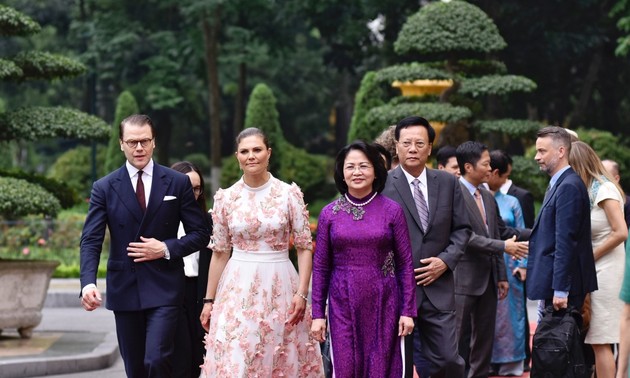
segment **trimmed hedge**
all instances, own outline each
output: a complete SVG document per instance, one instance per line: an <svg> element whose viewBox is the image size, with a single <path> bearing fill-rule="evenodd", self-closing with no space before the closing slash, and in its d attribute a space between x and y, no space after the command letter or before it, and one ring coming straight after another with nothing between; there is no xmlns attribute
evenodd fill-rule
<svg viewBox="0 0 630 378"><path fill-rule="evenodd" d="M54 217L60 211L61 207L58 199L53 195L38 185L30 183L25 180L8 177L0 177L0 215L7 219L15 219L30 214L40 214L49 215Z"/></svg>
<svg viewBox="0 0 630 378"><path fill-rule="evenodd" d="M68 186L65 182L45 177L41 175L28 173L21 171L10 171L0 170L0 176L5 177L10 177L25 180L31 183L41 186L55 196L59 201L61 208L66 209L70 208L79 203L80 203L80 199L75 190Z"/></svg>
<svg viewBox="0 0 630 378"><path fill-rule="evenodd" d="M459 91L460 93L470 95L473 97L477 97L483 95L506 95L513 92L529 92L534 91L537 87L536 83L530 79L522 76L514 75L491 75L475 78L469 78L462 81Z"/></svg>

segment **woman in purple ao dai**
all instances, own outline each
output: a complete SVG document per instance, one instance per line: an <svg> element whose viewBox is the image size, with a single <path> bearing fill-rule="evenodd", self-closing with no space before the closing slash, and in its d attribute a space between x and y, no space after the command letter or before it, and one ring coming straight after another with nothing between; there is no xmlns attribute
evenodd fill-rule
<svg viewBox="0 0 630 378"><path fill-rule="evenodd" d="M342 196L325 207L320 214L313 268L312 298L313 304L313 321L311 329L314 338L323 342L326 334L326 305L328 300L328 316L334 377L404 377L403 336L410 334L414 325L412 317L416 317L415 285L409 234L402 208L395 202L379 194L385 184L387 173L378 151L360 140L343 148L336 157L335 172L335 182Z"/></svg>

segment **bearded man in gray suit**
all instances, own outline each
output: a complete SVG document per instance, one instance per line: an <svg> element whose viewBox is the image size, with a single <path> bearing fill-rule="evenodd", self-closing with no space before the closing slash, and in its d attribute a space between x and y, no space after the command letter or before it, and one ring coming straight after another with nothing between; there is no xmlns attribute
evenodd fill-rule
<svg viewBox="0 0 630 378"><path fill-rule="evenodd" d="M424 377L427 373L433 377L464 377L464 362L457 352L456 325L453 273L470 237L471 230L460 187L455 175L425 167L435 136L435 131L426 119L412 115L398 122L395 130L396 150L401 165L389 173L383 194L399 203L404 210L411 239L415 276L417 284L416 294L418 313L413 334L406 337L406 372L410 378L413 371L410 365L411 360L418 366L426 366L426 372L419 372Z"/></svg>

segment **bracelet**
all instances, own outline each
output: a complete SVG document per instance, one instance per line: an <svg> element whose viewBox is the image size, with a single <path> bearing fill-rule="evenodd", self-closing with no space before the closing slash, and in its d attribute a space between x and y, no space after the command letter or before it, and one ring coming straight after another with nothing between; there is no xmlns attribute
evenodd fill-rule
<svg viewBox="0 0 630 378"><path fill-rule="evenodd" d="M203 298L202 300L203 304L212 303L214 303L214 298Z"/></svg>
<svg viewBox="0 0 630 378"><path fill-rule="evenodd" d="M305 294L298 292L296 292L295 295L296 295L308 302L307 296Z"/></svg>

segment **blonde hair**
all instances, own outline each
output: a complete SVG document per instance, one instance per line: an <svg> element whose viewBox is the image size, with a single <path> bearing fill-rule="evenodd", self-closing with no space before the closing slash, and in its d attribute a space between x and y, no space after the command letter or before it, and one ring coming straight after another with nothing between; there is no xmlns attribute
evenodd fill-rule
<svg viewBox="0 0 630 378"><path fill-rule="evenodd" d="M374 142L379 144L389 151L391 155L393 162L398 162L398 157L396 152L396 148L395 131L396 125L391 125L382 132L374 141Z"/></svg>
<svg viewBox="0 0 630 378"><path fill-rule="evenodd" d="M581 141L576 141L571 143L571 148L569 156L569 164L581 178L588 189L595 179L601 183L606 181L602 179L602 175L615 186L625 200L624 191L610 173L606 170L597 154L588 144Z"/></svg>

